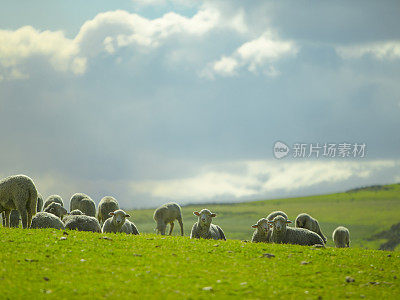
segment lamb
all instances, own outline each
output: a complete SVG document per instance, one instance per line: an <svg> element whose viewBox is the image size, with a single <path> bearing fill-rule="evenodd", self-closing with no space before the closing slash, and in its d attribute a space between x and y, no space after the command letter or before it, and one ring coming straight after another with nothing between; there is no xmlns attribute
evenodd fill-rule
<svg viewBox="0 0 400 300"><path fill-rule="evenodd" d="M346 227L340 226L333 231L332 238L337 248L349 247L350 241L350 235L349 231Z"/></svg>
<svg viewBox="0 0 400 300"><path fill-rule="evenodd" d="M287 226L288 223L292 223L292 221L286 219L282 216L277 216L271 221L267 222L272 225L272 230L271 234L270 241L274 243L292 244L303 245L315 245L317 244L324 245L322 238L317 234L307 229L301 228L291 228Z"/></svg>
<svg viewBox="0 0 400 300"><path fill-rule="evenodd" d="M29 228L31 223L32 218L36 213L36 209L38 193L34 183L28 176L22 175L15 175L4 178L0 182L0 212L5 212L6 227L10 227L10 215L12 209L17 209L21 217L23 228Z"/></svg>
<svg viewBox="0 0 400 300"><path fill-rule="evenodd" d="M110 219L110 212L115 212L113 211L119 210L119 205L117 201L114 197L108 196L104 196L101 200L98 205L98 211L97 216L98 220L100 223L104 223L109 217Z"/></svg>
<svg viewBox="0 0 400 300"><path fill-rule="evenodd" d="M50 213L60 218L61 219L63 219L64 215L68 214L67 213L67 210L62 206L58 203L54 202L51 202L44 210L44 212Z"/></svg>
<svg viewBox="0 0 400 300"><path fill-rule="evenodd" d="M181 236L184 235L182 218L181 207L176 203L167 203L157 208L154 213L153 217L156 223L156 230L157 234L165 235L166 226L169 222L170 228L169 234L170 236L174 227L174 221L177 220L180 226L181 232Z"/></svg>
<svg viewBox="0 0 400 300"><path fill-rule="evenodd" d="M71 197L70 202L70 210L74 210L77 209L79 210L86 215L90 216L95 217L96 213L96 206L93 200L87 195L83 193L76 193Z"/></svg>
<svg viewBox="0 0 400 300"><path fill-rule="evenodd" d="M38 212L32 219L31 228L35 229L44 228L65 229L64 225L60 218L51 213L45 212Z"/></svg>
<svg viewBox="0 0 400 300"><path fill-rule="evenodd" d="M125 219L130 217L130 214L126 214L126 212L120 209L113 212L108 213L113 218L109 218L104 222L102 230L103 233L115 233L124 232L127 234L133 234L138 235L139 233L135 225L127 219Z"/></svg>
<svg viewBox="0 0 400 300"><path fill-rule="evenodd" d="M316 233L321 237L325 244L327 242L327 238L325 237L321 231L318 221L309 215L305 213L302 213L297 216L295 223L297 228L303 228L307 229Z"/></svg>
<svg viewBox="0 0 400 300"><path fill-rule="evenodd" d="M97 219L94 217L89 216L85 215L68 215L68 216L64 218L64 224L66 229L82 231L88 231L101 233L101 228L99 223Z"/></svg>
<svg viewBox="0 0 400 300"><path fill-rule="evenodd" d="M62 199L61 196L57 195L52 195L48 197L45 202L43 206L43 210L49 205L53 202L59 203L60 205L64 207L64 204Z"/></svg>
<svg viewBox="0 0 400 300"><path fill-rule="evenodd" d="M198 221L193 225L191 233L189 238L197 238L221 240L226 240L223 230L217 225L211 224L212 218L217 216L208 209L202 209L200 212L196 211L193 212L194 215L198 216Z"/></svg>
<svg viewBox="0 0 400 300"><path fill-rule="evenodd" d="M252 242L257 243L257 242L261 242L268 243L270 239L271 231L269 228L268 219L264 218L262 218L254 225L251 227L256 229L253 234L252 238Z"/></svg>

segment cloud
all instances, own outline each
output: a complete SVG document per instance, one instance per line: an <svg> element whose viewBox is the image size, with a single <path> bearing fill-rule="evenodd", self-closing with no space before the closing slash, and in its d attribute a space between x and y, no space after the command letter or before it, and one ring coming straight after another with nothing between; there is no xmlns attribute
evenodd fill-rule
<svg viewBox="0 0 400 300"><path fill-rule="evenodd" d="M285 57L297 55L298 50L298 46L292 41L280 39L277 35L272 33L271 31L267 31L258 38L245 43L238 47L231 56L224 56L219 60L209 64L203 72L204 76L212 77L213 74L217 74L223 76L232 76L237 75L238 69L247 67L248 71L255 73L260 69L265 69L264 74L271 76L275 76L279 74L272 64Z"/></svg>
<svg viewBox="0 0 400 300"><path fill-rule="evenodd" d="M377 42L364 44L344 46L337 46L335 49L339 56L345 59L357 59L369 55L377 59L382 60L391 60L400 58L400 41L388 41L386 42Z"/></svg>
<svg viewBox="0 0 400 300"><path fill-rule="evenodd" d="M86 69L86 58L79 55L79 47L77 43L72 40L65 37L62 31L39 31L30 26L24 26L14 31L8 30L0 30L0 74L2 73L4 78L13 79L20 79L27 78L29 74L25 74L23 66L29 59L37 57L42 57L46 58L54 69L61 72L71 72L77 75L84 73Z"/></svg>

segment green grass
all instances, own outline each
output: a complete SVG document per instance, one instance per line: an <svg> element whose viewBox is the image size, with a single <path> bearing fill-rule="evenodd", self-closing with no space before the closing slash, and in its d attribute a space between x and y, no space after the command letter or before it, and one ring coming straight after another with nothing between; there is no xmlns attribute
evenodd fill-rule
<svg viewBox="0 0 400 300"><path fill-rule="evenodd" d="M375 233L389 229L391 225L400 222L400 184L386 185L381 190L362 190L354 192L283 199L248 202L233 204L222 204L192 205L183 207L183 218L185 234L189 236L192 225L197 219L192 212L206 207L218 214L213 222L221 226L228 239L250 240L253 232L251 225L255 223L270 212L276 210L284 210L293 222L299 213L306 212L318 219L322 230L328 239L328 246L333 246L331 236L334 229L341 225L345 226L350 230L352 247L360 247L377 249L384 240L367 241L369 237ZM140 232L149 233L154 233L155 223L153 219L153 209L135 210L130 212L132 216L131 220L136 224ZM177 222L174 229L174 235L179 235L179 227Z"/></svg>
<svg viewBox="0 0 400 300"><path fill-rule="evenodd" d="M331 248L322 249L302 246L246 243L238 240L219 241L207 240L191 240L187 237L164 237L146 234L139 236L120 234L104 234L70 231L65 235L60 230L32 230L0 228L0 282L1 298L6 299L50 298L57 299L77 298L81 299L119 297L123 299L147 299L234 298L264 299L269 295L279 299L311 298L316 299L320 296L324 299L355 298L365 297L370 299L378 296L382 299L393 299L400 295L399 275L400 271L400 253L356 248L341 249ZM263 257L264 252L276 255L271 258ZM352 277L355 282L346 282L346 276ZM211 291L202 289L211 286Z"/></svg>

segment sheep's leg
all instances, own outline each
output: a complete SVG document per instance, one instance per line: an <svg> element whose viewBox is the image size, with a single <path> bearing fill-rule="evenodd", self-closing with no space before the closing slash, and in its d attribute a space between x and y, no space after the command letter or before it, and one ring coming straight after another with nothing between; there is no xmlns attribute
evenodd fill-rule
<svg viewBox="0 0 400 300"><path fill-rule="evenodd" d="M2 215L2 224L4 228L6 224L6 220L5 213L3 210Z"/></svg>
<svg viewBox="0 0 400 300"><path fill-rule="evenodd" d="M18 209L18 213L19 212L21 216L22 224L22 225L25 230L28 226L28 214L26 210L27 209Z"/></svg>
<svg viewBox="0 0 400 300"><path fill-rule="evenodd" d="M10 216L11 210L5 210L4 215L5 213L5 219L6 227L10 227Z"/></svg>
<svg viewBox="0 0 400 300"><path fill-rule="evenodd" d="M27 224L27 228L30 228L32 219L32 213L30 212L28 212Z"/></svg>
<svg viewBox="0 0 400 300"><path fill-rule="evenodd" d="M170 236L174 227L174 222L172 222L174 221L170 222L170 229L169 234Z"/></svg>
<svg viewBox="0 0 400 300"><path fill-rule="evenodd" d="M182 218L178 218L178 220L181 230L181 236L183 236L184 235L183 226Z"/></svg>

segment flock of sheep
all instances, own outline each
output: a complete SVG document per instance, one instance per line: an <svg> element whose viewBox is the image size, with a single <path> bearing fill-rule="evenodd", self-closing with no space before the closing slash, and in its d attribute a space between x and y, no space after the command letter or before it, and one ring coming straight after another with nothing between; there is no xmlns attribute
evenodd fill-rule
<svg viewBox="0 0 400 300"><path fill-rule="evenodd" d="M57 195L49 196L45 202L37 190L31 178L24 175L16 175L5 178L0 181L0 211L3 217L3 226L10 227L18 227L20 219L24 228L49 228L110 233L123 232L127 234L140 234L135 224L128 220L130 216L120 208L116 199L110 196L102 198L96 210L95 202L87 195L82 193L75 193L70 200L70 213L65 209L62 198ZM321 231L318 221L307 214L301 214L296 218L295 227L288 227L287 224L292 223L284 212L276 211L261 219L253 226L255 230L251 242L282 243L304 245L325 245L327 240ZM199 212L195 210L194 215L198 217L198 221L192 227L190 238L199 238L221 240L226 240L224 232L218 225L212 224L212 219L217 215L206 208ZM181 208L177 203L167 203L156 209L153 216L156 223L156 229L157 233L164 235L168 224L170 225L169 234L171 234L174 227L175 220L179 222L181 235L184 236ZM340 225L333 233L333 237L336 247L349 247L350 237L348 229Z"/></svg>

